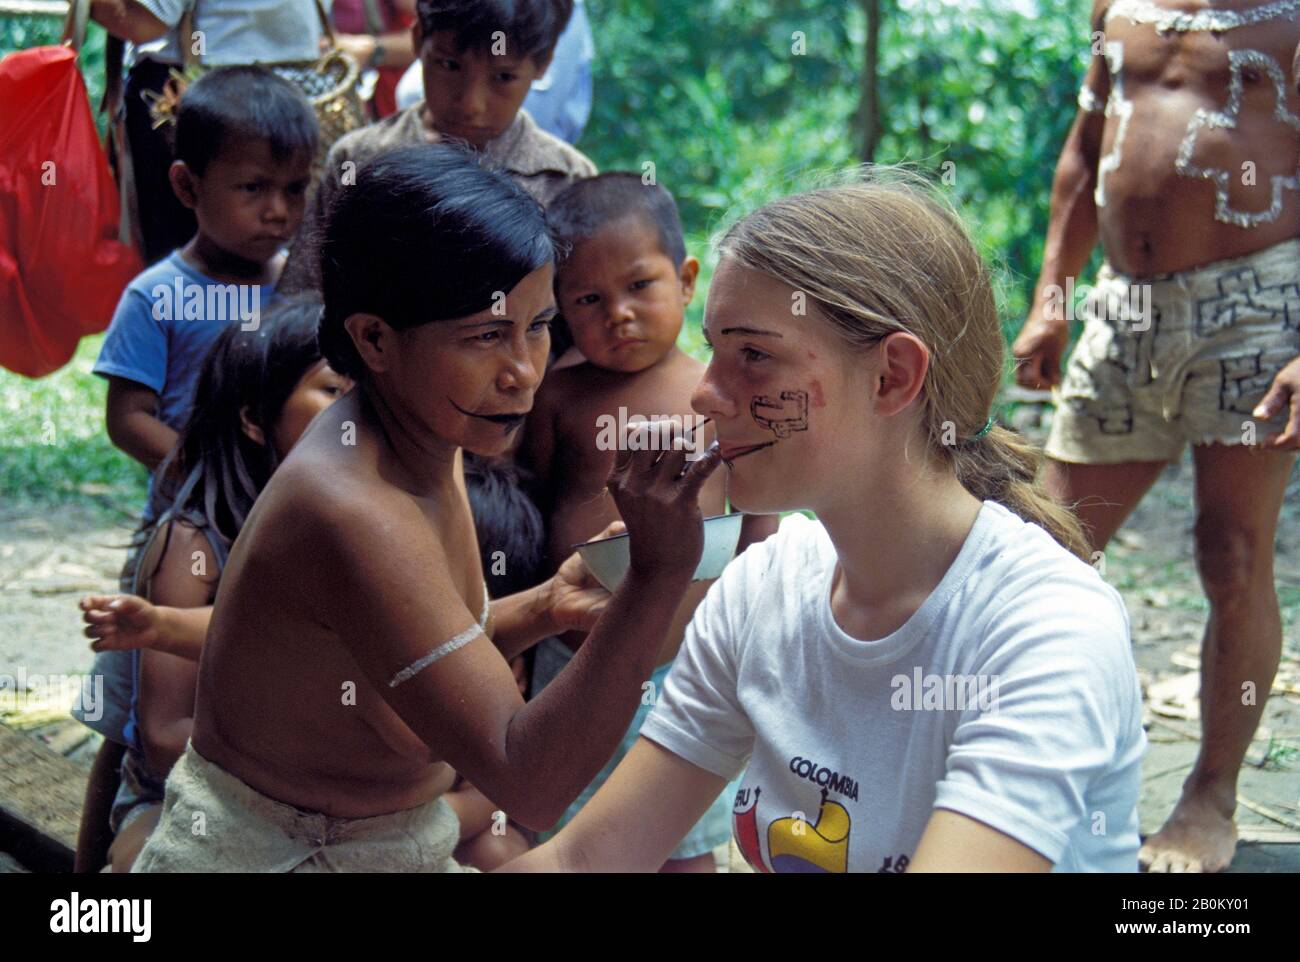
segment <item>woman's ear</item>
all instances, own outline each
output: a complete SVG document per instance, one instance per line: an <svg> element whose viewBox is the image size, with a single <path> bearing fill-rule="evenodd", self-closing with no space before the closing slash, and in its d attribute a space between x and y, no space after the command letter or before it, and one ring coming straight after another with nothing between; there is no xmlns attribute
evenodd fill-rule
<svg viewBox="0 0 1300 962"><path fill-rule="evenodd" d="M679 271L679 276L682 288L683 300L683 306L689 305L693 299L700 266L698 259L688 255L684 260Z"/></svg>
<svg viewBox="0 0 1300 962"><path fill-rule="evenodd" d="M168 172L169 179L174 193L184 206L190 209L195 209L197 205L197 191L196 176L184 161L176 160L171 165Z"/></svg>
<svg viewBox="0 0 1300 962"><path fill-rule="evenodd" d="M893 415L906 408L921 392L929 366L929 350L916 336L906 332L893 332L879 342L878 367L876 374L875 408L878 415L883 416Z"/></svg>
<svg viewBox="0 0 1300 962"><path fill-rule="evenodd" d="M239 411L241 430L246 436L259 445L265 445L266 442L264 430L252 420L249 415L249 408L245 405Z"/></svg>
<svg viewBox="0 0 1300 962"><path fill-rule="evenodd" d="M351 338L355 348L367 368L376 374L390 370L397 332L381 318L376 315L363 313L357 313L349 316L344 322L344 326Z"/></svg>

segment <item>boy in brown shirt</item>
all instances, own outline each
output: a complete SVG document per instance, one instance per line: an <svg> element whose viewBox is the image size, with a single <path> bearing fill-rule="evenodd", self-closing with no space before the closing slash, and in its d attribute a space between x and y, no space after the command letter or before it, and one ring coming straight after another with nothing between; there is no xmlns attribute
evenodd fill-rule
<svg viewBox="0 0 1300 962"><path fill-rule="evenodd" d="M376 155L400 146L450 139L462 141L481 153L489 165L500 168L544 206L576 179L595 175L596 168L583 153L538 127L521 106L534 80L546 74L557 40L572 14L573 0L535 0L523 3L500 0L419 0L413 32L414 44L422 62L426 100L379 122L345 135L330 150L322 177L291 253L281 286L286 290L319 287L319 239L329 207L339 190L355 182L358 170Z"/></svg>

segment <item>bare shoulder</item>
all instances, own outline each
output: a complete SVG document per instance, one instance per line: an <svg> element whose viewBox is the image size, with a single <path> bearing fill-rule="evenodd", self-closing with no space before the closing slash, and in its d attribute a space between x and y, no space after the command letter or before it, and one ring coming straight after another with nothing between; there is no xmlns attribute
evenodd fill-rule
<svg viewBox="0 0 1300 962"><path fill-rule="evenodd" d="M206 534L188 521L177 519L169 522L169 530L160 533L165 546L154 570L148 574L151 595L156 603L182 607L201 606L210 600L221 574L220 566L212 555L212 546Z"/></svg>
<svg viewBox="0 0 1300 962"><path fill-rule="evenodd" d="M706 369L706 365L684 351L677 349L669 358L665 359L665 366L675 375L682 375L691 376L697 379L702 376Z"/></svg>
<svg viewBox="0 0 1300 962"><path fill-rule="evenodd" d="M535 396L535 406L543 404L554 406L560 405L581 393L582 385L590 380L594 369L590 362L583 362L548 372L544 378Z"/></svg>
<svg viewBox="0 0 1300 962"><path fill-rule="evenodd" d="M660 364L656 371L656 376L646 384L654 394L654 402L666 413L689 413L692 396L706 370L706 365L678 349Z"/></svg>
<svg viewBox="0 0 1300 962"><path fill-rule="evenodd" d="M434 541L431 525L411 495L377 476L332 465L326 471L317 458L291 459L280 467L263 495L267 505L267 521L286 539L297 537L304 551L326 548L352 555L385 552L397 543L424 540Z"/></svg>
<svg viewBox="0 0 1300 962"><path fill-rule="evenodd" d="M587 420L585 413L593 404L600 406L599 397L604 393L599 386L603 372L586 361L548 374L537 394L534 409L539 417L555 421L562 429L566 426Z"/></svg>

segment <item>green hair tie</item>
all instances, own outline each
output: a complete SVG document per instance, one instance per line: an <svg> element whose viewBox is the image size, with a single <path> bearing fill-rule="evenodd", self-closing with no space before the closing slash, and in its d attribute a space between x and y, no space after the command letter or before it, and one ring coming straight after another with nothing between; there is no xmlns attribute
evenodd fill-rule
<svg viewBox="0 0 1300 962"><path fill-rule="evenodd" d="M973 441L981 439L990 432L994 424L994 419L990 416L984 427L977 433L968 438Z"/></svg>

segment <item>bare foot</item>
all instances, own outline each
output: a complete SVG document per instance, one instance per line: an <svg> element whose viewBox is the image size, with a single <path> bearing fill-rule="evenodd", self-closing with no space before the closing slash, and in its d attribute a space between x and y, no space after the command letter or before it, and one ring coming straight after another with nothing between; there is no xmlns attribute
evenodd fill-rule
<svg viewBox="0 0 1300 962"><path fill-rule="evenodd" d="M1144 872L1209 873L1221 871L1230 864L1235 852L1237 837L1231 808L1227 809L1203 795L1185 789L1173 812L1159 831L1148 837L1139 852L1139 861Z"/></svg>

